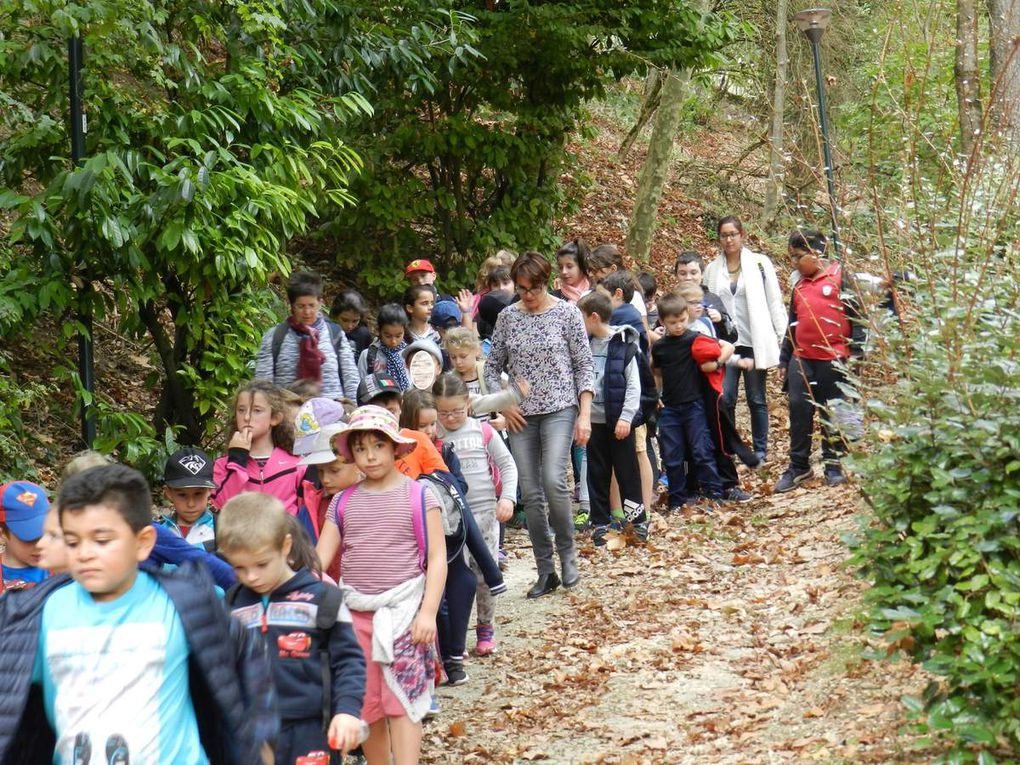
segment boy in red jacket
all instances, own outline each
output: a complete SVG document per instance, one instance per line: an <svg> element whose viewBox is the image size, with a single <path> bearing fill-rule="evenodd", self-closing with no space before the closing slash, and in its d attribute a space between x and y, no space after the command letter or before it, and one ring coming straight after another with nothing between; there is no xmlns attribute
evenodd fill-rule
<svg viewBox="0 0 1020 765"><path fill-rule="evenodd" d="M847 482L839 462L846 448L832 421L828 407L833 402L844 398L843 386L847 383L843 367L850 357L859 357L864 332L854 296L840 263L824 260L826 237L816 230L802 229L793 231L788 240L789 256L795 269L789 312L789 327L780 355L780 372L788 386L790 426L790 465L772 490L776 493L788 492L814 475L810 464L811 444L815 409L820 407L823 433L822 450L825 481L831 487Z"/></svg>

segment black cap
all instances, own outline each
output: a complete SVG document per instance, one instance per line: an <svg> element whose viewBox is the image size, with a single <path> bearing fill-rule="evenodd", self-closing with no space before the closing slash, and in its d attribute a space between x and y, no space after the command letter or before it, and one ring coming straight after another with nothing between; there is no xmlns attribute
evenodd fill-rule
<svg viewBox="0 0 1020 765"><path fill-rule="evenodd" d="M364 405L368 404L378 397L389 394L401 396L401 389L394 379L385 373L377 373L368 376L362 380L357 391L358 405Z"/></svg>
<svg viewBox="0 0 1020 765"><path fill-rule="evenodd" d="M206 488L213 489L217 486L213 480L213 463L206 453L199 449L192 447L185 447L172 454L166 464L164 472L164 484L171 488Z"/></svg>

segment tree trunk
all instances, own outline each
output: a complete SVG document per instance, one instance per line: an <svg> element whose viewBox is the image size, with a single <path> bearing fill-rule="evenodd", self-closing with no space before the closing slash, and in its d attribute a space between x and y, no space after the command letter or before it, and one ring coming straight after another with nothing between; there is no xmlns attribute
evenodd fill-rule
<svg viewBox="0 0 1020 765"><path fill-rule="evenodd" d="M1020 33L1020 0L988 0L990 35L990 66L991 94L990 105L992 124L1002 131L1007 140L1014 142L1020 139L1020 66L1020 55L1016 50Z"/></svg>
<svg viewBox="0 0 1020 765"><path fill-rule="evenodd" d="M766 189L764 217L767 224L771 224L777 213L784 184L784 175L785 163L783 154L784 142L784 120L788 59L787 52L788 0L777 0L775 22L776 52L776 66L772 112L772 121L769 141L770 145L770 174L769 183Z"/></svg>
<svg viewBox="0 0 1020 765"><path fill-rule="evenodd" d="M651 68L646 79L640 113L635 123L621 144L618 155L622 159L628 154L638 136L645 126L655 113L660 103L663 76L659 69Z"/></svg>
<svg viewBox="0 0 1020 765"><path fill-rule="evenodd" d="M659 106L656 111L646 159L640 173L631 223L627 238L627 250L633 258L645 262L649 260L652 240L658 224L657 213L663 190L669 174L674 139L679 125L681 107L691 74L686 71L681 73L671 72L664 73Z"/></svg>
<svg viewBox="0 0 1020 765"><path fill-rule="evenodd" d="M961 154L968 157L971 155L982 125L982 111L980 74L978 68L978 36L976 0L957 0L957 34L954 73L959 117Z"/></svg>

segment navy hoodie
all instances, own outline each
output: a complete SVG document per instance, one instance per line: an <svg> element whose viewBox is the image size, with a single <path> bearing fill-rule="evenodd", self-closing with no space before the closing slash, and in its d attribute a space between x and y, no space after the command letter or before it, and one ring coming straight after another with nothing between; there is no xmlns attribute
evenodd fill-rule
<svg viewBox="0 0 1020 765"><path fill-rule="evenodd" d="M285 721L322 718L324 710L324 677L329 674L330 717L342 713L360 718L365 688L365 658L354 633L349 612L341 605L338 620L328 629L319 629L316 624L319 604L326 589L335 587L318 579L305 569L301 569L290 579L268 596L268 601L252 590L242 586L229 595L232 616L245 626L262 634L271 659L281 719Z"/></svg>

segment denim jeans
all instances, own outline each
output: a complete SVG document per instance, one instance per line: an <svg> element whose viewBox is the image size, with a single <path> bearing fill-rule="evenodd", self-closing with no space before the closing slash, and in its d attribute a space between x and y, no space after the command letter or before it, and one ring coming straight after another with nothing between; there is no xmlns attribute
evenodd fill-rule
<svg viewBox="0 0 1020 765"><path fill-rule="evenodd" d="M754 451L763 454L767 453L769 418L766 396L766 382L767 370L762 369L742 370L734 366L726 366L723 387L723 404L734 418L740 378L743 377L746 397L751 419L752 445ZM744 358L753 358L753 350L745 346L738 346L734 351Z"/></svg>
<svg viewBox="0 0 1020 765"><path fill-rule="evenodd" d="M684 473L684 462L688 461L696 473L699 485L705 496L715 498L722 497L722 487L716 465L714 451L707 423L703 402L698 400L675 407L667 406L660 410L658 422L659 437L662 448L662 458L667 473L670 509L680 507L688 501L686 477Z"/></svg>
<svg viewBox="0 0 1020 765"><path fill-rule="evenodd" d="M528 528L539 575L555 573L553 542L549 538L550 526L555 534L555 550L562 561L574 562L574 528L570 495L567 486L567 474L577 410L574 406L559 411L526 417L526 425L522 431L510 434L510 448L516 463Z"/></svg>

